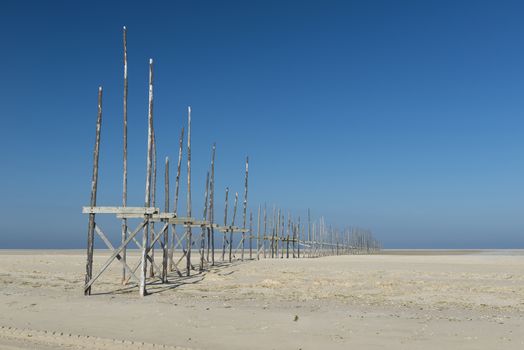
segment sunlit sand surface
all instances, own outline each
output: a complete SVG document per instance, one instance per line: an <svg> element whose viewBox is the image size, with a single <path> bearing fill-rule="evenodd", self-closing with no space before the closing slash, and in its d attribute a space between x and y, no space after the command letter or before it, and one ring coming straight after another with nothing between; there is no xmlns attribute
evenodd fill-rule
<svg viewBox="0 0 524 350"><path fill-rule="evenodd" d="M85 264L84 251L0 251L0 349L137 349L141 348L242 349L524 349L524 252L472 250L448 251L387 251L378 255L337 256L309 259L283 259L237 262L230 264L220 263L209 272L181 278L172 272L169 285L156 283L148 288L150 295L140 299L137 288L120 286L121 265L115 262L93 287L93 296L85 297L82 292ZM95 257L95 272L102 265L109 253L98 253ZM138 260L138 254L132 251L129 260L131 266Z"/></svg>

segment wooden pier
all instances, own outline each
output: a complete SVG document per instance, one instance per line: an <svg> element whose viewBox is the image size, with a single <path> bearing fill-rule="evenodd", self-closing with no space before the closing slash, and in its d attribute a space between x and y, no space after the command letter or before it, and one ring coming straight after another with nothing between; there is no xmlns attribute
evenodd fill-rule
<svg viewBox="0 0 524 350"><path fill-rule="evenodd" d="M149 60L149 88L145 198L143 206L128 206L127 121L127 96L128 86L127 63L127 31L124 26L123 31L123 173L122 206L98 206L97 201L99 162L103 109L103 88L98 88L98 107L91 188L90 205L82 208L82 213L88 214L87 255L84 294L90 295L94 284L116 259L122 266L122 285L137 284L140 296L147 296L147 286L152 280L167 284L170 276L189 276L192 272L199 273L215 265L217 243L222 243L221 260L225 262L261 259L310 258L332 255L374 253L381 247L369 231L353 228L338 230L327 225L322 217L312 223L309 209L307 213L307 224L302 223L299 217L295 218L274 206L271 215L266 205L258 207L255 229L253 214L248 204L249 157L245 158L245 175L242 199L242 221L236 224L239 194L235 193L231 221L228 221L229 207L229 188L225 189L223 225L215 223L215 164L216 144L212 145L210 166L206 179L202 217L193 217L191 173L191 108L188 106L187 125L181 128L173 206L170 207L169 157L164 158L164 208L157 207L157 157L154 127L154 70L153 59ZM187 158L187 183L186 216L179 216L178 206L184 144L184 130L187 130L186 154ZM114 237L97 223L96 216L110 214L121 222L120 245L115 247L108 237ZM95 233L112 253L97 272L93 272L93 261ZM139 262L131 267L127 260L127 251L133 245L141 251ZM199 264L194 266L191 258L194 246L198 248ZM155 254L155 248L160 248L161 260ZM135 226L131 221L139 221Z"/></svg>

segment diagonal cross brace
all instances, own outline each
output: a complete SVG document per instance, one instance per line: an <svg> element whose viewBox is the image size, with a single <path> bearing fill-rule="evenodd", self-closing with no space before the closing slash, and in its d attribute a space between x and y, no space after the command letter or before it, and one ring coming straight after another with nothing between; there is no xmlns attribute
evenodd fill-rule
<svg viewBox="0 0 524 350"><path fill-rule="evenodd" d="M158 240L167 228L170 225L166 223L163 227L159 232L157 235L155 232L155 237L146 251L146 257L151 264L152 264L155 269L157 273L161 274L161 270L154 262L154 261L148 253L150 252L153 246ZM135 244L140 248L138 249L142 249L142 245L135 239L134 240ZM135 272L138 268L140 266L141 262L137 262L139 263L134 267L132 271ZM125 282L126 285L129 280L129 277ZM161 242L162 246L163 248L163 244Z"/></svg>
<svg viewBox="0 0 524 350"><path fill-rule="evenodd" d="M110 242L107 237L97 224L95 222L95 230L100 237L104 242L108 248L114 252L115 250L114 246ZM120 254L117 254L116 257L130 275L131 276L138 282L139 280L138 278L133 272L127 264L122 258Z"/></svg>
<svg viewBox="0 0 524 350"><path fill-rule="evenodd" d="M129 236L116 250L114 250L112 254L106 262L102 267L99 272L86 283L83 290L88 290L90 286L94 283L113 261L127 245L136 235L148 222L148 218L146 218Z"/></svg>

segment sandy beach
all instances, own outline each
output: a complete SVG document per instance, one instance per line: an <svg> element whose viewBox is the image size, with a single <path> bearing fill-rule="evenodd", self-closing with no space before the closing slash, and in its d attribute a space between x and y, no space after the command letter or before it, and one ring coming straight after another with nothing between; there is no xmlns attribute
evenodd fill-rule
<svg viewBox="0 0 524 350"><path fill-rule="evenodd" d="M140 299L136 288L123 288L119 283L120 264L114 263L111 268L94 286L92 296L84 298L82 291L85 263L84 251L26 251L2 250L0 256L0 349L171 349L348 349L524 349L524 253L519 251L390 251L376 255L335 256L311 259L246 261L220 265L205 273L183 278L172 275L168 285L155 284L149 287L150 296ZM95 258L95 271L103 263L107 254L99 253ZM139 256L131 253L131 261Z"/></svg>

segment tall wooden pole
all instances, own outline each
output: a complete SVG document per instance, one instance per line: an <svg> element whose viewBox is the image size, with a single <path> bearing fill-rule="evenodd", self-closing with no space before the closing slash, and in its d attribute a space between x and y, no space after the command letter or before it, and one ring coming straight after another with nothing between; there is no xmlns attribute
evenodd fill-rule
<svg viewBox="0 0 524 350"><path fill-rule="evenodd" d="M245 236L247 208L248 192L248 175L249 157L246 157L245 172L245 188L244 192L243 211L243 227L244 231L242 233L242 238L241 257L242 262L244 259L244 250Z"/></svg>
<svg viewBox="0 0 524 350"><path fill-rule="evenodd" d="M314 243L314 257L318 257L318 230L317 232L318 223L316 219L312 224L312 235Z"/></svg>
<svg viewBox="0 0 524 350"><path fill-rule="evenodd" d="M211 164L211 168L210 191L210 201L209 216L209 220L211 225L210 229L211 235L211 265L214 266L215 264L215 255L214 251L215 247L214 236L214 229L213 225L214 221L214 191L215 185L214 174L214 170L215 154L216 146L217 145L213 144L212 153Z"/></svg>
<svg viewBox="0 0 524 350"><path fill-rule="evenodd" d="M188 107L188 123L187 146L187 215L190 219L192 217L191 204L191 107ZM186 259L187 257L186 270L187 276L190 276L191 264L191 256L192 236L192 232L191 227L189 224L187 227L187 244L187 248Z"/></svg>
<svg viewBox="0 0 524 350"><path fill-rule="evenodd" d="M177 216L178 208L179 188L180 182L181 168L183 152L184 127L182 128L179 140L179 150L178 157L177 170L175 182L175 186L174 211L175 217ZM172 235L170 253L170 271L173 271L174 267L173 262L173 258L175 247L176 230L176 226L173 224L172 231Z"/></svg>
<svg viewBox="0 0 524 350"><path fill-rule="evenodd" d="M210 206L211 208L210 199L211 190L210 188L211 184L210 173L208 170L207 175L206 186L206 190L208 193L206 197L206 208L207 210L204 216L203 220L206 221L210 222ZM207 241L206 250L206 260L208 264L210 264L210 260L211 238L211 225L206 225L205 229Z"/></svg>
<svg viewBox="0 0 524 350"><path fill-rule="evenodd" d="M228 197L229 189L230 188L226 187L225 194L225 200L224 219L224 227L227 227L227 223L228 205ZM225 255L227 236L227 229L226 229L223 234L223 238L222 257L222 261L226 260L225 259Z"/></svg>
<svg viewBox="0 0 524 350"><path fill-rule="evenodd" d="M256 256L258 261L260 258L261 240L260 232L261 234L261 222L260 218L261 214L261 208L260 203L258 208L257 223L257 252Z"/></svg>
<svg viewBox="0 0 524 350"><path fill-rule="evenodd" d="M149 97L148 120L148 139L147 162L146 188L145 193L145 207L150 207L151 202L151 188L152 166L152 155L153 133L153 60L150 58L149 65ZM147 224L145 226L143 231L142 244L141 264L140 285L139 290L140 296L144 296L147 294L146 287L147 261L148 238L149 228L149 218L151 217L146 215Z"/></svg>
<svg viewBox="0 0 524 350"><path fill-rule="evenodd" d="M293 221L291 224L290 245L291 245L291 257L294 258L295 258L294 245L294 239L296 232L296 225Z"/></svg>
<svg viewBox="0 0 524 350"><path fill-rule="evenodd" d="M264 226L263 245L263 257L266 258L266 249L267 231L267 207L265 203L264 208Z"/></svg>
<svg viewBox="0 0 524 350"><path fill-rule="evenodd" d="M211 193L210 186L211 186L210 181L211 181L209 177L210 177L209 170L207 173L207 180L206 189L208 192L208 194L206 198L206 209L207 209L204 217L203 220L206 221L210 222L210 205L211 207L210 200L210 191ZM209 265L210 264L210 260L211 238L211 225L206 225L205 227L206 241L206 257L205 259Z"/></svg>
<svg viewBox="0 0 524 350"><path fill-rule="evenodd" d="M127 41L126 28L124 25L123 30L123 53L124 75L123 105L123 192L122 203L123 207L127 207L127 102L128 88L127 65ZM123 244L126 240L127 236L127 218L122 219L121 241ZM127 250L125 246L121 254L123 263L126 264ZM124 265L122 271L122 285L126 280L126 270Z"/></svg>
<svg viewBox="0 0 524 350"><path fill-rule="evenodd" d="M301 226L300 217L298 217L298 224L297 241L297 257L300 258L300 244L301 230Z"/></svg>
<svg viewBox="0 0 524 350"><path fill-rule="evenodd" d="M250 211L249 228L249 258L250 260L253 259L252 252L252 247L253 229L253 215L252 211Z"/></svg>
<svg viewBox="0 0 524 350"><path fill-rule="evenodd" d="M308 235L309 253L309 257L311 257L312 251L312 245L311 228L311 221L310 210L308 207Z"/></svg>
<svg viewBox="0 0 524 350"><path fill-rule="evenodd" d="M232 262L232 257L233 239L233 230L232 228L235 224L236 215L238 202L238 192L236 192L235 195L234 209L233 214L230 232L229 245L229 262Z"/></svg>
<svg viewBox="0 0 524 350"><path fill-rule="evenodd" d="M339 240L338 229L335 233L336 237L335 236L336 244L336 254L338 257L339 253Z"/></svg>
<svg viewBox="0 0 524 350"><path fill-rule="evenodd" d="M204 263L205 257L204 259L205 239L205 235L207 230L207 226L202 226L200 246L200 271L204 271ZM207 217L208 200L209 182L209 172L208 170L206 177L205 198L204 203L203 216L203 220L205 221Z"/></svg>
<svg viewBox="0 0 524 350"><path fill-rule="evenodd" d="M169 251L168 253L169 233L169 226L164 230L163 237L164 242L163 242L162 279L163 283L167 283L168 265L168 257ZM165 158L164 187L165 192L164 196L165 196L164 212L167 213L169 212L169 170L169 158L167 157Z"/></svg>
<svg viewBox="0 0 524 350"><path fill-rule="evenodd" d="M289 242L290 238L291 222L291 217L288 211L288 226L287 230L286 245L286 258L289 258Z"/></svg>
<svg viewBox="0 0 524 350"><path fill-rule="evenodd" d="M91 187L91 193L90 206L95 208L96 204L98 176L98 166L99 158L100 140L102 116L102 87L100 86L98 90L98 110L96 128L96 138L93 159L93 167ZM92 272L94 244L95 214L91 212L89 215L87 247L87 257L86 268L85 285L92 279ZM84 290L84 295L91 295L91 286Z"/></svg>
<svg viewBox="0 0 524 350"><path fill-rule="evenodd" d="M278 209L277 217L275 219L275 258L279 259L278 258L278 246L280 242L280 241L278 238L278 234L280 230L280 209Z"/></svg>
<svg viewBox="0 0 524 350"><path fill-rule="evenodd" d="M281 226L280 243L281 257L283 260L284 256L284 244L285 226L285 215L282 211L281 218Z"/></svg>
<svg viewBox="0 0 524 350"><path fill-rule="evenodd" d="M152 206L156 208L156 194L157 164L157 160L156 141L154 129L152 135L153 135L152 152L152 162L153 172L152 181L151 202ZM151 262L150 266L150 270L149 274L151 278L155 276L155 268L154 264L155 254L155 246L154 242L155 238L155 223L151 221L150 228L150 238L151 246L149 247Z"/></svg>
<svg viewBox="0 0 524 350"><path fill-rule="evenodd" d="M273 226L271 240L271 258L274 258L275 248L275 243L276 225L276 209L275 205L273 205L273 209L272 226Z"/></svg>

